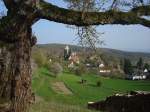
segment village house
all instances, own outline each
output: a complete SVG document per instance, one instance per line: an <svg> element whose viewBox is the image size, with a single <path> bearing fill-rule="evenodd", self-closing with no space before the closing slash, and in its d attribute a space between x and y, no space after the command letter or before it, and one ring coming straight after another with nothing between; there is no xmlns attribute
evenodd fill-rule
<svg viewBox="0 0 150 112"><path fill-rule="evenodd" d="M137 70L135 70L133 74L129 75L126 75L126 79L133 80L144 80L148 78L149 73L147 69L143 69L145 70L141 70L140 72Z"/></svg>
<svg viewBox="0 0 150 112"><path fill-rule="evenodd" d="M69 68L74 67L75 64L79 64L80 63L79 58L79 57L76 52L72 52L69 58L69 63L68 67L71 67Z"/></svg>
<svg viewBox="0 0 150 112"><path fill-rule="evenodd" d="M107 68L102 62L99 66L99 70L100 68L99 72L102 73L110 73L111 71L108 66Z"/></svg>
<svg viewBox="0 0 150 112"><path fill-rule="evenodd" d="M128 75L127 74L126 79L131 80L145 80L147 78L146 75Z"/></svg>
<svg viewBox="0 0 150 112"><path fill-rule="evenodd" d="M64 50L64 60L67 60L69 62L68 67L71 68L75 66L75 65L80 63L78 54L76 53L78 52L72 52L69 46L67 44Z"/></svg>
<svg viewBox="0 0 150 112"><path fill-rule="evenodd" d="M140 69L135 66L133 70L133 73L131 74L127 74L125 78L129 80L142 80L149 79L150 77L150 73L148 69L143 67L144 68Z"/></svg>

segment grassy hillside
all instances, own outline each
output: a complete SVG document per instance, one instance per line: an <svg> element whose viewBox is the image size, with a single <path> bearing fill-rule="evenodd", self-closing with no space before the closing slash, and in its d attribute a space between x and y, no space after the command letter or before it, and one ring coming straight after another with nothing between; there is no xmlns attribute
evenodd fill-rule
<svg viewBox="0 0 150 112"><path fill-rule="evenodd" d="M52 60L60 62L63 65L67 64L65 62L61 62L63 59L63 53L65 45L59 44L48 44L46 45L38 45L33 48L33 56L32 54L33 59L36 59L36 63L38 67L35 66L36 70L33 74L32 85L33 90L36 96L36 102L32 107L30 111L31 112L93 112L95 111L88 110L87 107L87 103L89 102L93 102L102 100L109 96L113 95L117 93L124 93L128 91L135 90L137 90L150 91L150 81L135 81L116 79L107 78L96 75L95 72L88 72L92 74L82 74L82 78L81 77L69 72L66 72L67 68L66 70L64 66L64 72L56 78L53 76L51 74L45 67L49 68L49 64L47 67L48 61L48 60L52 58ZM112 61L116 63L121 58L129 58L132 62L136 62L141 56L146 62L150 61L150 54L148 53L133 53L110 49L99 49L98 52L101 52L103 57L108 62ZM70 45L72 51L82 52L83 48L78 46L74 46ZM80 82L83 77L87 82L84 84L79 83ZM99 81L101 82L101 86L99 88L97 85L98 80ZM83 57L87 55L81 55L81 60ZM115 57L115 59L113 58L111 57Z"/></svg>
<svg viewBox="0 0 150 112"><path fill-rule="evenodd" d="M112 95L116 93L123 93L132 90L139 90L150 91L150 81L133 81L117 79L113 79L101 77L97 76L93 74L86 74L82 77L87 80L87 84L80 84L79 82L81 79L81 77L65 72L63 74L56 78L50 76L50 74L47 69L43 68L40 68L33 76L33 81L32 86L34 91L38 97L42 98L44 102L42 103L38 103L34 105L31 112L33 112L38 108L42 108L39 106L45 105L44 109L48 109L50 110L55 107L54 106L63 107L64 111L68 109L68 111L68 112L88 112L88 110L86 110L87 102L92 101L97 101L105 99L108 96ZM73 94L66 94L53 88L53 84L57 82L63 82L68 89ZM100 79L102 83L101 87L96 87L96 82ZM53 111L49 111L52 112L58 112L55 110ZM72 110L73 111L69 111L71 108ZM44 112L48 112L46 111L41 111Z"/></svg>

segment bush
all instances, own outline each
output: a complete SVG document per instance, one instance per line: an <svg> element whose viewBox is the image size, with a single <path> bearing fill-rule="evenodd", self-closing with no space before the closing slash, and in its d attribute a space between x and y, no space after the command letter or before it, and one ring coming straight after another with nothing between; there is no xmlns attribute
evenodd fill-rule
<svg viewBox="0 0 150 112"><path fill-rule="evenodd" d="M103 84L102 83L101 80L98 80L96 84L98 88L99 87Z"/></svg>
<svg viewBox="0 0 150 112"><path fill-rule="evenodd" d="M100 73L98 68L89 68L88 71L89 74L92 74L99 75Z"/></svg>
<svg viewBox="0 0 150 112"><path fill-rule="evenodd" d="M78 83L82 84L86 84L87 82L87 80L83 78L80 79L82 80Z"/></svg>
<svg viewBox="0 0 150 112"><path fill-rule="evenodd" d="M119 79L124 79L125 78L125 74L121 73L113 72L115 73L110 74L110 78Z"/></svg>
<svg viewBox="0 0 150 112"><path fill-rule="evenodd" d="M39 66L37 67L42 67L46 65L47 61L47 57L45 56L44 52L40 51L42 50L36 50L38 51L34 51L34 54L33 52L32 57L37 65Z"/></svg>
<svg viewBox="0 0 150 112"><path fill-rule="evenodd" d="M75 71L75 75L81 76L82 75L82 71L78 66L76 69L75 67L74 73Z"/></svg>
<svg viewBox="0 0 150 112"><path fill-rule="evenodd" d="M87 70L86 69L85 65L81 65L77 66L74 70L75 74L79 76L81 76L86 73Z"/></svg>
<svg viewBox="0 0 150 112"><path fill-rule="evenodd" d="M63 68L59 63L55 63L53 64L52 64L50 68L50 72L52 72L53 76L57 77L59 75L63 72Z"/></svg>

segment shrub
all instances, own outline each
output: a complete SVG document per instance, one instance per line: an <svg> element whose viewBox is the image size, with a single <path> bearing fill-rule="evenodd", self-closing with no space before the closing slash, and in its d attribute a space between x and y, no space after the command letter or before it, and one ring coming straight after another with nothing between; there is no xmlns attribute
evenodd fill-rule
<svg viewBox="0 0 150 112"><path fill-rule="evenodd" d="M46 65L47 61L47 57L45 56L44 52L40 51L42 50L36 50L38 51L34 51L34 54L33 52L32 57L37 65L39 66L37 67L42 67Z"/></svg>
<svg viewBox="0 0 150 112"><path fill-rule="evenodd" d="M82 80L78 83L82 84L86 84L87 82L87 80L83 78L80 79Z"/></svg>
<svg viewBox="0 0 150 112"><path fill-rule="evenodd" d="M118 79L124 79L125 78L125 74L121 73L113 72L115 73L111 73L110 76L111 78Z"/></svg>
<svg viewBox="0 0 150 112"><path fill-rule="evenodd" d="M82 71L78 66L77 69L76 67L74 71L76 75L81 76L82 75Z"/></svg>
<svg viewBox="0 0 150 112"><path fill-rule="evenodd" d="M74 72L75 72L76 75L81 76L86 73L87 70L86 69L85 65L80 65L76 67Z"/></svg>
<svg viewBox="0 0 150 112"><path fill-rule="evenodd" d="M63 72L63 68L59 63L55 63L53 64L52 64L50 68L50 72L52 72L52 74L56 77L62 73Z"/></svg>
<svg viewBox="0 0 150 112"><path fill-rule="evenodd" d="M102 83L101 80L98 80L96 84L98 88L99 87L103 84Z"/></svg>
<svg viewBox="0 0 150 112"><path fill-rule="evenodd" d="M88 71L89 74L92 74L99 75L99 69L97 68L89 68Z"/></svg>

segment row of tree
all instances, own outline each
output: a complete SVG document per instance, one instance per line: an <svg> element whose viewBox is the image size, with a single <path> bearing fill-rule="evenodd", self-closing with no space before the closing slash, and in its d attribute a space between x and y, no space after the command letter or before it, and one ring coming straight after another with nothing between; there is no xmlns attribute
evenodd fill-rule
<svg viewBox="0 0 150 112"><path fill-rule="evenodd" d="M135 66L134 67L130 60L125 58L124 60L124 64L123 68L125 73L126 74L130 75L134 73L134 69L136 69L140 71L144 71L144 69L150 70L150 65L148 63L144 63L143 59L142 58L138 58L140 59L138 60Z"/></svg>

